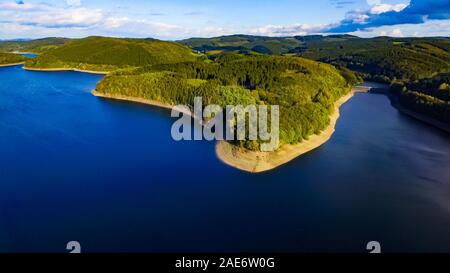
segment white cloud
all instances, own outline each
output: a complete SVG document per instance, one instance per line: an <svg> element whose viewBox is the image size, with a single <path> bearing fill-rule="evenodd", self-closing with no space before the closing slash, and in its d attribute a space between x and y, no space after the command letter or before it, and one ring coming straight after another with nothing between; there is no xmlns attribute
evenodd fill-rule
<svg viewBox="0 0 450 273"><path fill-rule="evenodd" d="M367 0L368 5L372 6L373 5L377 5L381 4L381 0Z"/></svg>
<svg viewBox="0 0 450 273"><path fill-rule="evenodd" d="M404 9L409 5L405 4L398 4L394 5L384 4L376 4L370 9L370 13L373 14L379 14L387 12L394 11L398 12L403 10Z"/></svg>
<svg viewBox="0 0 450 273"><path fill-rule="evenodd" d="M280 25L270 25L259 27L253 28L248 31L248 33L252 34L268 36L288 36L305 35L309 33L320 32L326 25L321 25L299 24L294 24L292 25L288 25L284 26Z"/></svg>
<svg viewBox="0 0 450 273"><path fill-rule="evenodd" d="M204 27L190 28L183 25L179 25L155 21L148 19L131 18L126 16L119 16L117 13L105 11L101 9L89 9L81 6L81 1L73 0L69 0L63 5L52 5L43 3L37 4L28 3L22 4L18 4L13 2L5 3L0 3L0 38L7 39L20 37L31 38L37 38L49 36L80 37L92 35L99 35L125 37L153 37L165 39L195 37L206 37L220 35L227 35L239 32L239 30L222 26L209 25Z"/></svg>
<svg viewBox="0 0 450 273"><path fill-rule="evenodd" d="M362 37L384 36L405 37L426 37L443 36L447 37L450 36L450 20L430 20L422 24L405 24L393 26L384 26L375 28L371 28L363 31L357 31L350 34L353 34Z"/></svg>
<svg viewBox="0 0 450 273"><path fill-rule="evenodd" d="M21 25L38 26L53 28L76 27L89 27L100 23L106 19L106 14L101 10L97 9L93 10L84 8L71 8L63 10L55 7L48 7L42 11L39 9L32 9L33 14L31 16L28 12L4 11L6 10L0 11L1 21L5 23L13 23Z"/></svg>
<svg viewBox="0 0 450 273"><path fill-rule="evenodd" d="M4 3L0 3L0 11L11 11L22 12L43 11L47 10L52 7L49 4L43 3L36 4L30 3L7 2L6 2Z"/></svg>
<svg viewBox="0 0 450 273"><path fill-rule="evenodd" d="M220 25L213 22L205 22L189 28L181 23L175 24L168 22L163 22L165 18L161 18L156 21L149 17L138 18L125 16L120 13L98 9L90 9L81 5L81 1L71 0L58 5L52 5L44 3L29 3L19 4L12 2L0 2L0 39L21 38L37 38L51 36L80 37L92 35L99 35L125 37L152 37L164 39L179 39L191 37L209 37L239 33L270 36L288 36L318 34L324 33L338 24L297 24L252 26L232 27L225 25ZM423 24L400 25L371 28L361 31L351 33L359 36L368 37L383 35L396 36L450 36L450 20L430 20ZM404 9L406 5L388 5L374 2L370 12L361 10L349 12L346 17L349 21L357 23L364 24L371 13L375 14Z"/></svg>
<svg viewBox="0 0 450 273"><path fill-rule="evenodd" d="M80 0L66 0L67 5L72 6L77 6L77 7L82 5L82 1Z"/></svg>
<svg viewBox="0 0 450 273"><path fill-rule="evenodd" d="M394 37L404 37L403 33L402 33L401 29L397 28L396 28L392 30L391 35Z"/></svg>

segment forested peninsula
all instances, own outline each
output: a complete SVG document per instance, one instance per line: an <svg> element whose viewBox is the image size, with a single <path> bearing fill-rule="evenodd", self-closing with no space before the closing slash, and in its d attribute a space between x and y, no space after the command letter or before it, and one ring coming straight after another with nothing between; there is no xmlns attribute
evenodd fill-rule
<svg viewBox="0 0 450 273"><path fill-rule="evenodd" d="M0 66L9 66L21 64L25 62L28 58L22 56L17 54L9 53L4 53L0 52Z"/></svg>
<svg viewBox="0 0 450 273"><path fill-rule="evenodd" d="M57 45L53 45L52 49L44 51L36 58L26 61L25 69L42 70L65 70L72 69L81 71L100 72L106 73L121 69L139 67L148 65L173 63L194 61L199 57L191 49L183 45L172 42L168 42L151 39L127 39L103 37L89 37L84 39L74 40L67 40L63 45L59 45L60 39Z"/></svg>

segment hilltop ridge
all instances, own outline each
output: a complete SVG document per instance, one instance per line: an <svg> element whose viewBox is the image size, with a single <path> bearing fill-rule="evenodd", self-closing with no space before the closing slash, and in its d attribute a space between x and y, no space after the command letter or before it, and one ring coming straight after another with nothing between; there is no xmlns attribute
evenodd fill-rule
<svg viewBox="0 0 450 273"><path fill-rule="evenodd" d="M41 69L73 68L76 69L98 71L112 71L120 68L146 66L147 65L194 61L199 57L194 54L190 48L180 44L152 39L128 39L93 36L87 38L67 41L62 45L56 48L46 51L34 59L27 61L26 68Z"/></svg>

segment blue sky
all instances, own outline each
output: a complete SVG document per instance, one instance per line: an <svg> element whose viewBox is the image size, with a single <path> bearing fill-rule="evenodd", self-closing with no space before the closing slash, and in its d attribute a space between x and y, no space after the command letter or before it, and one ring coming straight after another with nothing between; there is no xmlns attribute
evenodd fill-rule
<svg viewBox="0 0 450 273"><path fill-rule="evenodd" d="M365 37L385 35L394 36L450 36L450 0L309 0L305 1L283 0L274 1L260 0L229 0L225 1L207 0L149 0L0 0L0 39L25 38L36 38L52 36L81 37L92 35L99 35L123 37L151 37L172 40L190 37L207 37L239 33L258 35L281 36L340 33L350 33Z"/></svg>

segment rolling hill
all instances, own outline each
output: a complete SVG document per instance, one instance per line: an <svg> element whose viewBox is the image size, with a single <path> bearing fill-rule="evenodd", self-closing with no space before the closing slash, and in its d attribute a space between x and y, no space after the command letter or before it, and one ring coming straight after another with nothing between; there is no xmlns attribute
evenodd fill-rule
<svg viewBox="0 0 450 273"><path fill-rule="evenodd" d="M360 72L368 79L389 83L395 80L413 81L419 79L431 77L439 73L444 73L450 71L450 40L446 38L400 38L380 37L368 39L353 37L343 37L339 39L331 39L328 37L318 37L315 39L305 40L305 44L295 52L300 56L332 64L338 66L344 66L352 70Z"/></svg>
<svg viewBox="0 0 450 273"><path fill-rule="evenodd" d="M216 52L216 53L237 51L238 52L253 52L263 54L270 54L279 55L288 53L292 50L302 45L304 43L293 37L268 37L244 35L232 35L230 36L224 36L212 38L195 38L179 41L181 43L190 46L195 50L207 53L208 52Z"/></svg>
<svg viewBox="0 0 450 273"><path fill-rule="evenodd" d="M0 50L7 52L23 52L38 53L42 53L49 50L54 49L65 44L65 43L71 39L63 38L43 38L45 39L27 40L1 41L0 42Z"/></svg>
<svg viewBox="0 0 450 273"><path fill-rule="evenodd" d="M249 55L256 53L274 55L295 55L334 65L342 71L345 68L359 73L364 79L384 83L397 85L397 89L391 91L390 95L394 100L402 102L404 107L428 116L450 125L450 102L447 95L442 96L442 92L449 92L446 87L438 93L436 88L431 89L427 87L415 88L413 92L406 92L414 83L434 81L438 86L450 84L448 77L438 76L450 72L450 39L445 37L417 38L403 38L379 37L367 39L349 35L334 35L326 36L318 35L275 38L237 35L212 38L200 39L191 39L180 41L198 50L204 52L212 59L224 52L233 51ZM398 92L398 85L402 86L403 92ZM435 96L441 94L439 98Z"/></svg>
<svg viewBox="0 0 450 273"><path fill-rule="evenodd" d="M58 68L73 68L85 70L100 71L111 71L119 68L144 66L147 65L194 61L200 56L193 53L191 49L183 45L172 42L168 42L151 39L127 39L100 37L90 37L82 39L69 41L57 48L47 51L41 55L34 59L30 60L25 64L27 68L51 69Z"/></svg>
<svg viewBox="0 0 450 273"><path fill-rule="evenodd" d="M336 35L324 36L320 35L285 37L271 37L240 35L233 35L210 38L194 38L180 41L196 50L204 52L208 55L216 55L224 52L255 53L271 55L295 55L328 63L338 66L344 66L352 70L361 72L366 78L389 83L394 79L413 80L430 77L440 73L450 72L450 40L446 38L401 38L381 37L366 39L350 35Z"/></svg>

